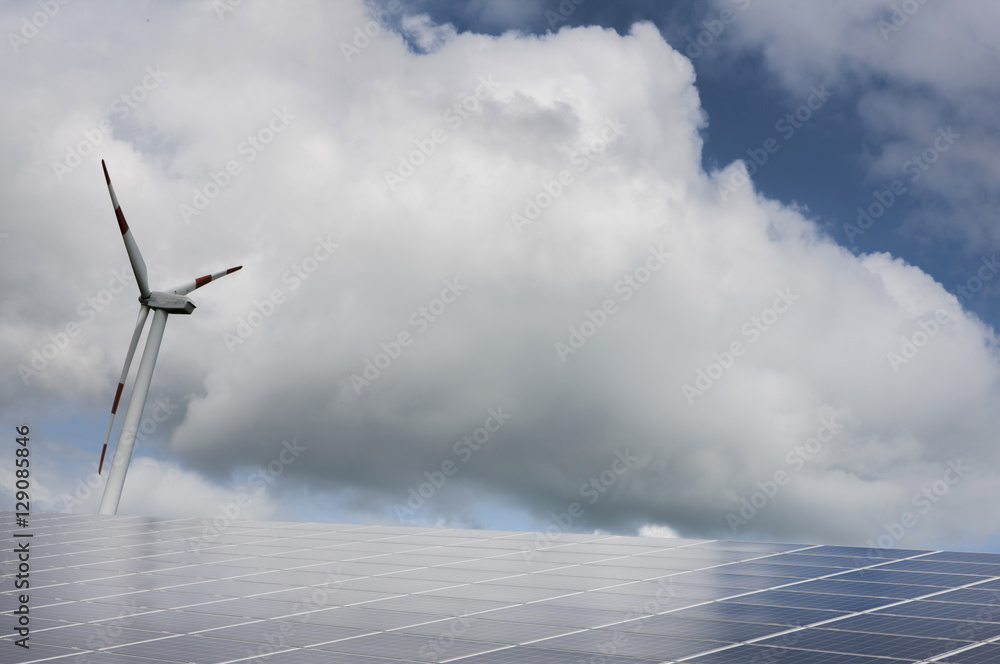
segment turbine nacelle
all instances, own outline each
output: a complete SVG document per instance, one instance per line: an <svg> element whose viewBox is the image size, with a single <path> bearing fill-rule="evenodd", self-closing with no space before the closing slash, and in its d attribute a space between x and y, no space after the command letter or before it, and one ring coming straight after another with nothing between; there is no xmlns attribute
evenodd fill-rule
<svg viewBox="0 0 1000 664"><path fill-rule="evenodd" d="M171 293L153 291L145 303L150 309L157 310L164 310L166 313L187 315L193 312L196 306L188 297Z"/></svg>

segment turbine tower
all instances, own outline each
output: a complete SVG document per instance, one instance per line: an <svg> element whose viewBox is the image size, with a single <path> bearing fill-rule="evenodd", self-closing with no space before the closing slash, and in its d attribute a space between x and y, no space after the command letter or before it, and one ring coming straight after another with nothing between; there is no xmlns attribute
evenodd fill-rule
<svg viewBox="0 0 1000 664"><path fill-rule="evenodd" d="M113 188L106 166L102 159L102 166L118 223L140 293L140 310L112 406L111 414L99 465L99 475L102 470L108 441L121 395L137 345L150 310L155 311L131 395L98 514L116 514L135 441L167 319L168 314L191 314L196 305L185 295L213 281L242 268L238 266L204 276L167 291L150 291L146 265L125 219Z"/></svg>

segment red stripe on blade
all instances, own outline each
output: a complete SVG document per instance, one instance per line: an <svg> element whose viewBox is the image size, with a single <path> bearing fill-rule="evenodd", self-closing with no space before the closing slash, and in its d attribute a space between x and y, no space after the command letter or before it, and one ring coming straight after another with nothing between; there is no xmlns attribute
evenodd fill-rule
<svg viewBox="0 0 1000 664"><path fill-rule="evenodd" d="M107 184L110 185L110 179L104 160L102 160L102 168L104 172Z"/></svg>
<svg viewBox="0 0 1000 664"><path fill-rule="evenodd" d="M196 288L199 288L204 285L208 283L212 280L212 275L205 275L207 276L200 277L195 280Z"/></svg>
<svg viewBox="0 0 1000 664"><path fill-rule="evenodd" d="M229 274L239 270L242 269L242 264L241 266L237 266L232 268L229 268L225 274Z"/></svg>
<svg viewBox="0 0 1000 664"><path fill-rule="evenodd" d="M123 389L123 383L119 383L114 400L114 401L111 413L115 415Z"/></svg>
<svg viewBox="0 0 1000 664"><path fill-rule="evenodd" d="M102 449L101 457L99 465L99 475L101 474L107 446L106 442Z"/></svg>
<svg viewBox="0 0 1000 664"><path fill-rule="evenodd" d="M125 219L120 207L115 209L116 217L123 237L129 230L128 226Z"/></svg>

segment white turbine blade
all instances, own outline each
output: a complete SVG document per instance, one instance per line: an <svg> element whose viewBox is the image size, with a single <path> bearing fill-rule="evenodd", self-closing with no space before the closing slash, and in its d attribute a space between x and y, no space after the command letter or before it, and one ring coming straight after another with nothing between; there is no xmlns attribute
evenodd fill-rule
<svg viewBox="0 0 1000 664"><path fill-rule="evenodd" d="M102 166L118 223L122 234L132 268L140 291L140 295L144 299L149 297L150 293L146 266L133 236L127 224L114 190L105 164L102 159Z"/></svg>
<svg viewBox="0 0 1000 664"><path fill-rule="evenodd" d="M200 277L194 280L171 290L170 292L179 295L185 295L201 287L210 282L221 278L227 275L242 269L242 266L237 266L228 269Z"/></svg>
<svg viewBox="0 0 1000 664"><path fill-rule="evenodd" d="M163 309L156 309L154 314L125 416L99 510L99 514L115 514L118 507L143 410L148 393L168 314Z"/></svg>
<svg viewBox="0 0 1000 664"><path fill-rule="evenodd" d="M99 465L99 475L101 474L105 457L108 442L116 414L117 409L123 389L136 348L150 308L141 303L139 315L126 357L120 379L114 399L105 440L102 449Z"/></svg>

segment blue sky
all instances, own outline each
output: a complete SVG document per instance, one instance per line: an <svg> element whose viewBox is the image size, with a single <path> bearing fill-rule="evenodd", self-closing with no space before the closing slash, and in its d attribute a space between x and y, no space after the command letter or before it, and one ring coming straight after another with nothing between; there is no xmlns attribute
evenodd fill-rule
<svg viewBox="0 0 1000 664"><path fill-rule="evenodd" d="M121 507L123 513L217 517L242 499L245 518L406 522L463 527L545 529L579 506L567 530L863 544L883 538L909 515L914 521L887 545L996 549L1000 515L982 511L996 487L1000 363L996 354L999 153L995 38L1000 10L986 2L950 5L864 1L796 6L765 0L708 0L692 4L594 0L306 2L284 6L220 1L61 7L31 32L32 15L9 3L0 13L12 36L0 68L18 100L0 138L8 158L0 185L9 213L0 224L0 273L10 288L0 311L3 422L30 423L37 437L37 505L93 512L105 479L94 472L135 312L134 285L114 218L99 162L104 159L156 290L239 263L243 271L193 293L195 314L169 318ZM113 452L133 379L129 379L108 451ZM878 218L858 229L859 206ZM0 466L0 486L9 491L14 477Z"/></svg>

